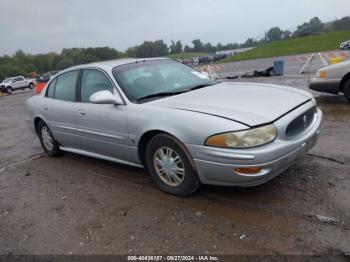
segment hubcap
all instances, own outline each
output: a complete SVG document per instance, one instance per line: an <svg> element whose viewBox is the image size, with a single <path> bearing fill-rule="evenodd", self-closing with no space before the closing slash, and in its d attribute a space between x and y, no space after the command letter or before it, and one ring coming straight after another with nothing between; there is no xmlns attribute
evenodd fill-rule
<svg viewBox="0 0 350 262"><path fill-rule="evenodd" d="M45 126L43 126L41 130L41 135L43 143L46 148L46 149L51 150L52 150L53 146L53 141L54 141L50 133L48 128Z"/></svg>
<svg viewBox="0 0 350 262"><path fill-rule="evenodd" d="M160 147L155 153L154 158L154 164L155 170L160 179L166 184L170 186L179 186L183 181L185 177L185 170L183 162L180 156L172 149L168 147Z"/></svg>

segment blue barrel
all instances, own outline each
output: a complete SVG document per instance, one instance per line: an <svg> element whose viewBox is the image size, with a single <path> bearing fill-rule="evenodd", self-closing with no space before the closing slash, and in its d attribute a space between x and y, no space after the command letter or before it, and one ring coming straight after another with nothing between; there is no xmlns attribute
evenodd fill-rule
<svg viewBox="0 0 350 262"><path fill-rule="evenodd" d="M280 61L274 61L274 63L273 63L275 75L283 75L284 73L284 61L282 60L278 60Z"/></svg>

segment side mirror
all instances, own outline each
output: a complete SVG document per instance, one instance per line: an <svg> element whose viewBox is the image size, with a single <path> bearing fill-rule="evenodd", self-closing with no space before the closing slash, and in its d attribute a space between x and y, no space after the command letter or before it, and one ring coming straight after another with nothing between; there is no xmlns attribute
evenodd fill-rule
<svg viewBox="0 0 350 262"><path fill-rule="evenodd" d="M118 105L123 104L123 103L120 97L113 94L109 91L105 90L106 91L100 91L92 94L89 99L91 103L98 104L116 104Z"/></svg>

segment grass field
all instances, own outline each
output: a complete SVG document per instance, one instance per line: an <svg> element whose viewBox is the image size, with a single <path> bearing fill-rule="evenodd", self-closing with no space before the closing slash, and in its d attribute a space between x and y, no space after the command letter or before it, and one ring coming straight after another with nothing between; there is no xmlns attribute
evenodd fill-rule
<svg viewBox="0 0 350 262"><path fill-rule="evenodd" d="M165 56L172 59L190 59L195 57L199 57L207 55L206 53L198 53L192 52L194 53L186 53L172 54Z"/></svg>
<svg viewBox="0 0 350 262"><path fill-rule="evenodd" d="M302 37L293 39L274 42L269 43L261 46L254 49L220 61L218 62L221 63L253 59L292 55L313 52L332 50L339 48L339 44L344 41L350 39L350 31L335 31L337 32L324 33L324 34Z"/></svg>

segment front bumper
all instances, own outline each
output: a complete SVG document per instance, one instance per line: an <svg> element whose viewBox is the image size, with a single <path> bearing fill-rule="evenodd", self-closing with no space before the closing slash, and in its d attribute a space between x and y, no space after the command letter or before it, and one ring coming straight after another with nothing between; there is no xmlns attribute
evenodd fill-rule
<svg viewBox="0 0 350 262"><path fill-rule="evenodd" d="M292 139L286 139L279 136L274 142L260 147L249 149L241 149L237 150L216 148L204 146L191 145L187 145L192 155L200 178L202 183L215 185L248 187L262 184L277 176L287 169L316 144L323 119L323 115L321 111L317 109L317 113L312 124L308 129L298 136ZM251 175L240 174L234 171L235 168L247 168L250 167L260 167L263 169L258 173ZM281 119L275 122L276 127L284 125L285 119Z"/></svg>
<svg viewBox="0 0 350 262"><path fill-rule="evenodd" d="M338 94L339 91L340 79L326 79L316 78L312 78L309 82L309 88L312 90L316 90L314 91L329 93L334 94Z"/></svg>

